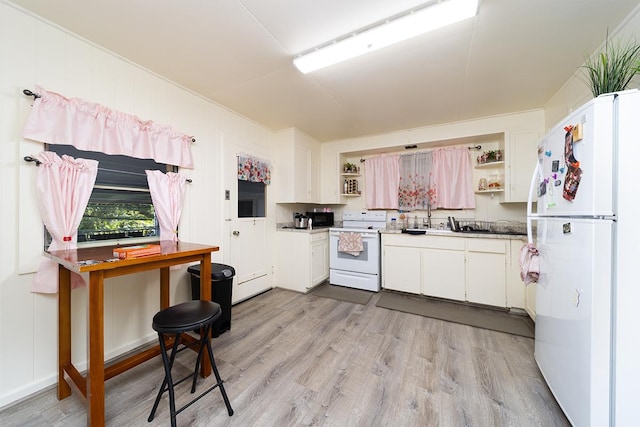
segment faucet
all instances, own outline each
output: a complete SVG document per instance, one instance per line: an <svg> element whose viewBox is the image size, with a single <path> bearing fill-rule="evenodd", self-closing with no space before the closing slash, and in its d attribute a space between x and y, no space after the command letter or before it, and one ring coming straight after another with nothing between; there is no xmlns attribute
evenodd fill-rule
<svg viewBox="0 0 640 427"><path fill-rule="evenodd" d="M427 206L427 220L426 227L428 228L432 228L431 217L431 206L430 202Z"/></svg>

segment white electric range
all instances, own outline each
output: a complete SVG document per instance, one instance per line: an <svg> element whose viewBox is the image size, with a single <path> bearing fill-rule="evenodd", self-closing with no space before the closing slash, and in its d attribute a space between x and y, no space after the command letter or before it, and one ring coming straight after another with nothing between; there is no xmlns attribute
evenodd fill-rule
<svg viewBox="0 0 640 427"><path fill-rule="evenodd" d="M386 228L386 211L344 211L342 221L342 228L330 228L330 284L378 292L380 288L381 247L379 230ZM349 253L339 251L338 245L341 233L360 233L364 249L356 256Z"/></svg>

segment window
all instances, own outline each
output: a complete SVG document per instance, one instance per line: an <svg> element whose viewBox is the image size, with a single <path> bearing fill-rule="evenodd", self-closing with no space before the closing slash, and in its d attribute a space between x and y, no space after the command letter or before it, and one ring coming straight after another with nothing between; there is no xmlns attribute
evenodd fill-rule
<svg viewBox="0 0 640 427"><path fill-rule="evenodd" d="M266 185L261 182L253 182L242 180L238 180L238 218L265 217L265 197Z"/></svg>
<svg viewBox="0 0 640 427"><path fill-rule="evenodd" d="M130 243L152 240L157 240L159 233L159 227L148 186L145 170L154 170L171 171L173 167L147 159L139 159L121 155L110 155L96 152L82 151L68 145L48 145L48 150L55 152L59 155L67 154L75 158L93 159L98 161L98 171L94 188L78 230L78 245L116 244L125 239ZM47 232L45 240L48 247L51 239Z"/></svg>

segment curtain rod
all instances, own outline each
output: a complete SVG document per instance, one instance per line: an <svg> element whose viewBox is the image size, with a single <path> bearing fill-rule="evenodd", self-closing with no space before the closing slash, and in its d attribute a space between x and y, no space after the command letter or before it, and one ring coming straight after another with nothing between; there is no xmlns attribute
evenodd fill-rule
<svg viewBox="0 0 640 427"><path fill-rule="evenodd" d="M483 146L479 145L474 145L476 146L471 146L467 147L469 151L470 150L481 150ZM405 146L405 149L410 149L417 148L416 146L412 145L410 146ZM362 163L366 161L366 159L362 158L360 158L360 162ZM403 155L409 155L407 154L400 154ZM431 151L432 149L428 150Z"/></svg>
<svg viewBox="0 0 640 427"><path fill-rule="evenodd" d="M41 95L39 95L28 89L24 89L23 92L24 95L29 96L33 96L34 100L34 101L39 98L41 98ZM191 139L192 143L195 143L196 141L196 140L193 136Z"/></svg>
<svg viewBox="0 0 640 427"><path fill-rule="evenodd" d="M97 169L101 171L112 172L116 172L135 175L143 176L143 174L122 171L110 169L100 168ZM27 162L33 162L37 165L35 166L40 166L41 162L39 160L32 156L26 156L22 159ZM186 179L184 180L188 183L192 183L192 179Z"/></svg>

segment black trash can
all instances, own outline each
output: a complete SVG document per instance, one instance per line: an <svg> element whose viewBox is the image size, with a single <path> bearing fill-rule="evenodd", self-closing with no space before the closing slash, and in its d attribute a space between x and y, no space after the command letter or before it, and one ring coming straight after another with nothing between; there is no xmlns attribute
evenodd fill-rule
<svg viewBox="0 0 640 427"><path fill-rule="evenodd" d="M212 327L212 336L217 337L222 333L230 329L231 323L232 287L233 278L235 275L235 271L233 267L223 264L211 263L211 273L212 301L217 303L221 306L222 312L221 316L214 323ZM188 271L191 275L192 300L200 299L200 264L188 267Z"/></svg>

